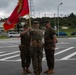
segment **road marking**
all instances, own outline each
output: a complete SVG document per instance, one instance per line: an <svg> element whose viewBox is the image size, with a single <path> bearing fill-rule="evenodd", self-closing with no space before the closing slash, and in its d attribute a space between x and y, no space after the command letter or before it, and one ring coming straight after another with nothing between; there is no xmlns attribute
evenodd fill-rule
<svg viewBox="0 0 76 75"><path fill-rule="evenodd" d="M73 38L68 38L71 39L76 39L76 37L71 37Z"/></svg>
<svg viewBox="0 0 76 75"><path fill-rule="evenodd" d="M55 61L76 61L76 58L71 58L73 59L69 59L65 60L66 59L63 60L59 59L55 59ZM0 61L7 62L21 62L21 60L4 60L0 59ZM46 59L41 61L44 61L42 62L46 61Z"/></svg>
<svg viewBox="0 0 76 75"><path fill-rule="evenodd" d="M65 49L54 54L57 55L67 51L72 49L76 47L72 47Z"/></svg>
<svg viewBox="0 0 76 75"><path fill-rule="evenodd" d="M56 50L60 49L58 48L54 49Z"/></svg>
<svg viewBox="0 0 76 75"><path fill-rule="evenodd" d="M3 58L0 60L12 59L10 58L18 57L20 55L18 54L18 55L11 56L9 57Z"/></svg>
<svg viewBox="0 0 76 75"><path fill-rule="evenodd" d="M68 42L59 42L56 44L71 44Z"/></svg>
<svg viewBox="0 0 76 75"><path fill-rule="evenodd" d="M10 59L19 56L20 54L15 54L16 53L20 52L20 51L15 51L16 52L6 53L6 54L1 54L0 57L8 55L10 56L5 57L0 59L0 61L9 61L9 62L12 62L12 61L14 62L14 61L21 61L21 59L17 59L17 60L14 59L14 60ZM71 58L72 56L76 55L76 52L73 53L66 56L60 59L55 59L55 61L63 61L63 60L76 60L76 59ZM69 47L69 48L62 50L54 54L57 55L65 52L70 50L76 47ZM42 61L46 61L45 53L43 58ZM56 50L61 48L56 48ZM0 53L3 53L3 52L0 52ZM14 54L14 55L11 55L11 54ZM70 58L71 58L71 59Z"/></svg>
<svg viewBox="0 0 76 75"><path fill-rule="evenodd" d="M42 57L44 58L41 60L45 61L46 59L46 57Z"/></svg>
<svg viewBox="0 0 76 75"><path fill-rule="evenodd" d="M60 59L62 60L66 60L74 56L75 54L76 56L76 52L73 53L62 58Z"/></svg>
<svg viewBox="0 0 76 75"><path fill-rule="evenodd" d="M0 48L6 48L9 47L7 48L12 47L18 47L18 45L13 45L15 46L0 46Z"/></svg>
<svg viewBox="0 0 76 75"><path fill-rule="evenodd" d="M19 60L15 60L17 61L21 61L21 59L17 59Z"/></svg>
<svg viewBox="0 0 76 75"><path fill-rule="evenodd" d="M0 59L0 61L9 62L18 62L20 61L14 60L4 60Z"/></svg>
<svg viewBox="0 0 76 75"><path fill-rule="evenodd" d="M20 52L21 51L17 51L13 52L5 54L0 55L0 57L12 54Z"/></svg>
<svg viewBox="0 0 76 75"><path fill-rule="evenodd" d="M0 52L0 54L3 53L5 52Z"/></svg>
<svg viewBox="0 0 76 75"><path fill-rule="evenodd" d="M0 44L8 44L6 43L10 44L14 44L15 42L15 44L19 43L20 45L20 42L15 40L16 41L3 41L5 42L1 41L0 40Z"/></svg>

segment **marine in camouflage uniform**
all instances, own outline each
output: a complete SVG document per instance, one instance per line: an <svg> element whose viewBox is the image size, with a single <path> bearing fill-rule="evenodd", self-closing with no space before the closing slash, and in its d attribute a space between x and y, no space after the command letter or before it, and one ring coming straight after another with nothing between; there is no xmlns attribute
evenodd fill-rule
<svg viewBox="0 0 76 75"><path fill-rule="evenodd" d="M46 72L43 72L49 74L54 73L54 60L55 46L56 42L57 42L55 30L50 26L50 22L48 21L45 22L46 28L44 36L44 45L46 57L47 62L48 70L44 71Z"/></svg>
<svg viewBox="0 0 76 75"><path fill-rule="evenodd" d="M20 51L21 63L23 70L24 75L26 73L31 73L28 68L29 68L31 62L30 51L30 35L29 35L27 31L26 33L27 26L24 26L24 31L20 34L21 40L21 44L19 45Z"/></svg>
<svg viewBox="0 0 76 75"><path fill-rule="evenodd" d="M40 74L42 71L42 61L43 53L42 44L43 46L42 41L42 32L39 28L39 22L38 21L34 21L33 26L33 28L30 33L31 35L31 52L32 62L33 68L35 75L40 75Z"/></svg>

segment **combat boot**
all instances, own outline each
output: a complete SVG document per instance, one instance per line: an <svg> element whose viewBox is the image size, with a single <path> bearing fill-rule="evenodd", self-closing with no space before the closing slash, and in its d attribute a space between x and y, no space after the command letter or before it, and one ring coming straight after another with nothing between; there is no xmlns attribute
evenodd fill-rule
<svg viewBox="0 0 76 75"><path fill-rule="evenodd" d="M40 75L40 73L35 73L35 75Z"/></svg>
<svg viewBox="0 0 76 75"><path fill-rule="evenodd" d="M31 74L31 72L27 67L26 72L30 74Z"/></svg>
<svg viewBox="0 0 76 75"><path fill-rule="evenodd" d="M52 69L47 69L49 70L43 72L46 74L53 74L54 72L54 70Z"/></svg>
<svg viewBox="0 0 76 75"><path fill-rule="evenodd" d="M23 74L26 74L26 71L23 67Z"/></svg>
<svg viewBox="0 0 76 75"><path fill-rule="evenodd" d="M37 75L41 75L39 74L34 74Z"/></svg>

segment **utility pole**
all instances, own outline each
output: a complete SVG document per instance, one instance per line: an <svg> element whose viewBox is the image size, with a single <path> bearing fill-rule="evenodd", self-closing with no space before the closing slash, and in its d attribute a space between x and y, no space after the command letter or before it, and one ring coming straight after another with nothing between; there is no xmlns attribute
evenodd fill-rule
<svg viewBox="0 0 76 75"><path fill-rule="evenodd" d="M54 13L54 29L57 30L56 23L56 18Z"/></svg>
<svg viewBox="0 0 76 75"><path fill-rule="evenodd" d="M29 7L30 11L30 17L35 17L35 13L33 0L29 0L29 4L30 8Z"/></svg>
<svg viewBox="0 0 76 75"><path fill-rule="evenodd" d="M60 3L57 8L57 12L58 18L58 37L59 35L59 9L60 5L64 4L62 3Z"/></svg>

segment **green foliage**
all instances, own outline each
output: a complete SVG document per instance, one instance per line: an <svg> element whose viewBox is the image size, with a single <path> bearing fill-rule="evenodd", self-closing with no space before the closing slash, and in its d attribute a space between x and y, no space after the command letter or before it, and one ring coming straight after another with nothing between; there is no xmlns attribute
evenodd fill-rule
<svg viewBox="0 0 76 75"><path fill-rule="evenodd" d="M0 35L0 39L6 39L7 37L8 36Z"/></svg>
<svg viewBox="0 0 76 75"><path fill-rule="evenodd" d="M69 16L61 17L59 17L59 27L60 25L59 29L60 28L63 26L68 26L68 27L76 29L76 14L75 16L72 12ZM45 20L50 20L52 26L53 28L55 24L57 27L58 23L58 17L51 17L53 18L47 17L44 17L40 18L36 18L31 21L36 20L40 22L40 26L44 26ZM55 23L56 21L56 25Z"/></svg>
<svg viewBox="0 0 76 75"><path fill-rule="evenodd" d="M73 13L70 14L70 15L62 17L59 17L59 27L60 25L59 29L60 28L63 26L67 26L71 28L76 29L76 15ZM31 25L35 19L36 20L40 22L40 26L42 27L46 26L44 25L45 21L46 20L50 20L52 26L53 28L55 24L57 27L58 23L58 17L45 17L39 18L41 17L33 18L31 16ZM20 17L19 24L20 22L24 22L28 21L28 25L29 23L29 19L21 18ZM20 26L22 25L18 25L17 28L18 33L19 32L19 28L22 28ZM4 19L0 19L3 20L8 20L6 18ZM59 15L60 15L60 14L59 13Z"/></svg>

